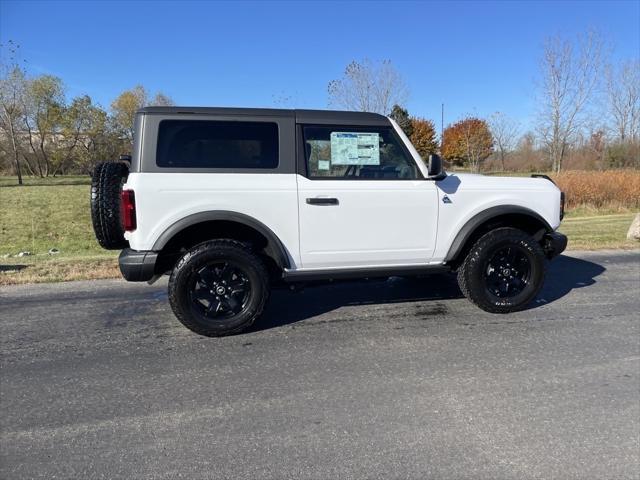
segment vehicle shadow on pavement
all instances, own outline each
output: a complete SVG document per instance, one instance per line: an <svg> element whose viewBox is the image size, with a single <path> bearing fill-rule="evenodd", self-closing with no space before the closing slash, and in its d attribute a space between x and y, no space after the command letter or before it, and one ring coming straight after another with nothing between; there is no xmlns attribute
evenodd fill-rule
<svg viewBox="0 0 640 480"><path fill-rule="evenodd" d="M409 278L392 277L388 279L375 279L359 281L339 282L314 286L310 285L300 292L292 292L282 289L274 291L265 311L260 319L249 331L259 331L294 323L323 314L344 306L370 305L415 302L428 302L464 298L458 287L455 275L448 273L439 273L421 277ZM440 301L432 310L431 314L444 314L442 305Z"/></svg>
<svg viewBox="0 0 640 480"><path fill-rule="evenodd" d="M534 301L528 308L534 308L551 303L567 295L574 289L586 287L596 283L596 277L603 273L606 269L603 265L586 260L562 255L550 262L547 272L544 286Z"/></svg>
<svg viewBox="0 0 640 480"><path fill-rule="evenodd" d="M337 282L333 284L317 286L309 286L300 292L291 292L285 289L275 290L261 319L248 331L260 331L294 323L323 314L344 306L370 305L396 303L425 302L434 306L433 314L446 314L446 300L463 298L454 274L440 273L417 278L402 278L396 277L363 281ZM596 277L606 270L604 266L590 261L567 256L560 256L549 263L545 284L539 295L527 308L532 309L551 303L567 295L574 289L593 285L596 281Z"/></svg>

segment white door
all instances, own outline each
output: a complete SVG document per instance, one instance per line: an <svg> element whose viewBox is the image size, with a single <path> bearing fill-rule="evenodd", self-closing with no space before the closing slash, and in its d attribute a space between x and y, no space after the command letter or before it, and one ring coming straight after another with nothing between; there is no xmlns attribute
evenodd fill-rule
<svg viewBox="0 0 640 480"><path fill-rule="evenodd" d="M392 129L379 127L305 126L303 135L305 146L306 176L298 175L298 190L301 264L304 269L363 267L427 264L435 251L438 203L435 183L422 178L413 160Z"/></svg>

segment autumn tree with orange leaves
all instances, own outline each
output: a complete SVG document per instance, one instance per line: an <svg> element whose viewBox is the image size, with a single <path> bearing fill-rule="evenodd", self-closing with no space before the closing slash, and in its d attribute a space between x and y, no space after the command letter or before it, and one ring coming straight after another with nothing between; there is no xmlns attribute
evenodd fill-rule
<svg viewBox="0 0 640 480"><path fill-rule="evenodd" d="M480 164L490 156L493 151L493 140L491 132L486 121L475 117L468 117L449 126L445 129L443 135L442 156L454 165L464 166L468 166L472 172L478 172L480 168Z"/></svg>
<svg viewBox="0 0 640 480"><path fill-rule="evenodd" d="M422 118L412 118L411 121L412 128L410 136L410 140L423 159L427 160L430 154L434 154L438 152L439 145L434 124L431 120L427 120Z"/></svg>

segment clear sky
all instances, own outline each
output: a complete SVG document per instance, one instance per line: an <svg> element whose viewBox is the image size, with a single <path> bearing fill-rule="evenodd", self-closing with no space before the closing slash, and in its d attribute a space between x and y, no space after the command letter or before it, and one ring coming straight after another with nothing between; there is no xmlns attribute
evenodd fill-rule
<svg viewBox="0 0 640 480"><path fill-rule="evenodd" d="M465 114L487 115L500 110L528 124L534 111L534 82L544 37L557 34L572 36L594 27L608 39L614 59L640 57L640 0L615 1L457 2L267 2L147 1L141 2L43 1L0 1L0 42L18 42L31 74L51 73L64 79L69 97L86 93L106 108L118 93L137 84L169 94L178 105L277 107L275 100L286 96L292 99L285 107L327 108L327 83L343 74L344 68L352 59L390 59L404 77L410 89L409 113L434 119L439 125L441 101L445 103L445 124Z"/></svg>

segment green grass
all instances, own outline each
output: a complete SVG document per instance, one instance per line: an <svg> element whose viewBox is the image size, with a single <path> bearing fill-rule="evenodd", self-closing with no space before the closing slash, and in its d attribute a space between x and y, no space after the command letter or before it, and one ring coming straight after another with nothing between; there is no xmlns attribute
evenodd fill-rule
<svg viewBox="0 0 640 480"><path fill-rule="evenodd" d="M581 212L569 212L558 230L568 236L569 240L568 249L577 250L613 249L622 248L638 248L640 245L639 241L626 240L626 234L636 213L626 213L577 215Z"/></svg>
<svg viewBox="0 0 640 480"><path fill-rule="evenodd" d="M0 284L116 277L118 273L116 260L118 252L104 250L96 242L91 225L89 200L90 190L90 178L85 176L70 176L43 179L25 178L26 186L14 186L17 181L15 177L0 177ZM559 230L569 236L569 249L639 248L640 243L626 240L626 234L635 213L630 211L599 210L588 207L582 207L568 212ZM14 257L21 251L33 252L34 256ZM59 255L50 256L46 253L53 247L60 251ZM11 258L1 258L9 253Z"/></svg>
<svg viewBox="0 0 640 480"><path fill-rule="evenodd" d="M64 185L91 185L91 178L87 175L83 176L77 175L69 175L67 176L61 176L41 178L39 177L23 177L23 186L41 186ZM15 176L0 176L0 187L19 187L17 177Z"/></svg>
<svg viewBox="0 0 640 480"><path fill-rule="evenodd" d="M27 185L19 187L0 186L0 256L8 254L15 255L22 251L28 251L37 256L46 255L50 249L55 248L61 251L57 257L105 256L106 251L99 246L94 237L91 225L89 200L90 188L88 184L66 184L79 181L78 177L50 179L54 183L47 185Z"/></svg>

